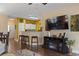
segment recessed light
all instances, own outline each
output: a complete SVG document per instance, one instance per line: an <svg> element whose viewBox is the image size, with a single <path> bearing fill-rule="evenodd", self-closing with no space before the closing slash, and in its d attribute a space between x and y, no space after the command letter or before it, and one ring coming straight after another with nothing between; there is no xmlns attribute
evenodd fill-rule
<svg viewBox="0 0 79 59"><path fill-rule="evenodd" d="M37 17L31 16L32 17L28 17L34 20L39 19Z"/></svg>

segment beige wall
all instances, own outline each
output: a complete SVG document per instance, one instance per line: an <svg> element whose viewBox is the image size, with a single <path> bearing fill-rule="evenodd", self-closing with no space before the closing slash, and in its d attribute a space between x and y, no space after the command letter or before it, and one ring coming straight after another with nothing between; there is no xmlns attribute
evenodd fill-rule
<svg viewBox="0 0 79 59"><path fill-rule="evenodd" d="M6 16L0 15L0 32L4 32L4 33L8 32L8 18Z"/></svg>
<svg viewBox="0 0 79 59"><path fill-rule="evenodd" d="M15 20L8 20L8 25L15 25Z"/></svg>
<svg viewBox="0 0 79 59"><path fill-rule="evenodd" d="M43 35L43 36L47 35L46 36L48 35L48 31L45 31L45 21L48 17L49 18L62 15L68 15L69 19L67 20L70 20L70 15L79 14L79 10L78 6L74 6L76 7L68 7L64 8L64 7L58 10L53 10L49 12L44 13L42 16L43 16L42 27L43 25L43 33L42 31ZM58 35L60 33L66 32L66 35L69 39L76 40L76 42L73 48L73 52L79 53L79 32L71 32L69 27L69 30L51 30L50 33L51 31L51 36L54 34ZM70 22L69 23L70 25Z"/></svg>

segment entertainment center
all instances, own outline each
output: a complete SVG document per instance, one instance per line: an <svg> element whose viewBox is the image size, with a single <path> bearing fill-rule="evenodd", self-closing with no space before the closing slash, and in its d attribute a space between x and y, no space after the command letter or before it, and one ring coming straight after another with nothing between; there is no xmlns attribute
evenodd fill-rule
<svg viewBox="0 0 79 59"><path fill-rule="evenodd" d="M43 47L49 49L56 50L54 51L60 52L64 54L67 54L68 52L68 48L66 44L67 38L52 37L44 36L44 43Z"/></svg>
<svg viewBox="0 0 79 59"><path fill-rule="evenodd" d="M65 35L66 33L63 33L63 35L62 35L62 32L59 35L58 37L56 35L53 35L52 37L49 35L49 36L44 36L44 45L43 46L44 48L51 49L66 54L68 53L68 46L67 45L66 42L69 39L65 37ZM45 26L46 28L45 29L46 29L46 31L49 31L50 32L51 30L68 30L70 28L68 27L68 16L66 15L57 16L53 18L53 17L52 18L49 18L46 20L46 25ZM50 34L50 33L49 34Z"/></svg>

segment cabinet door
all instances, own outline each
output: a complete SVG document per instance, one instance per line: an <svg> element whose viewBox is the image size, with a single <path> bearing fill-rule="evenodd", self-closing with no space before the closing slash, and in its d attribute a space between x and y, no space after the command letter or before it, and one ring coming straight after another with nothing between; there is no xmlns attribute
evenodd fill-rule
<svg viewBox="0 0 79 59"><path fill-rule="evenodd" d="M19 23L18 28L19 32L22 31L24 31L24 23Z"/></svg>

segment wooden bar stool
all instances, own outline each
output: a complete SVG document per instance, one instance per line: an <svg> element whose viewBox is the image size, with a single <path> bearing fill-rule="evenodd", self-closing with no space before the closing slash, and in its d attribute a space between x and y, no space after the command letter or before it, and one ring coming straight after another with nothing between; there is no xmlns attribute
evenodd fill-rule
<svg viewBox="0 0 79 59"><path fill-rule="evenodd" d="M29 36L24 35L20 35L19 37L21 42L21 49L23 49L27 47L28 45L29 47Z"/></svg>
<svg viewBox="0 0 79 59"><path fill-rule="evenodd" d="M22 49L25 47L23 47L24 43L23 41L24 39L24 35L19 35L19 38L17 46L17 52L18 54L22 53Z"/></svg>
<svg viewBox="0 0 79 59"><path fill-rule="evenodd" d="M31 39L31 47L32 49L32 44L35 43L37 43L37 49L38 47L38 36L32 36Z"/></svg>
<svg viewBox="0 0 79 59"><path fill-rule="evenodd" d="M29 46L29 36L24 35L24 36L25 41L28 49Z"/></svg>
<svg viewBox="0 0 79 59"><path fill-rule="evenodd" d="M25 45L24 39L24 35L19 35L19 37L20 49L23 49L24 43Z"/></svg>
<svg viewBox="0 0 79 59"><path fill-rule="evenodd" d="M3 32L0 32L0 41L2 41L2 38Z"/></svg>

